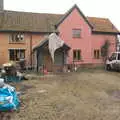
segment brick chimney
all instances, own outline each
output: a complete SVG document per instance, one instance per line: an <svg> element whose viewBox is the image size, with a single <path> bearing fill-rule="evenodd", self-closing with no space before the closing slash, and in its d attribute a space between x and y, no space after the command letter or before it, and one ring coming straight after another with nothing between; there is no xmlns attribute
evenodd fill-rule
<svg viewBox="0 0 120 120"><path fill-rule="evenodd" d="M2 0L0 0L0 10L1 12L4 8L4 1Z"/></svg>

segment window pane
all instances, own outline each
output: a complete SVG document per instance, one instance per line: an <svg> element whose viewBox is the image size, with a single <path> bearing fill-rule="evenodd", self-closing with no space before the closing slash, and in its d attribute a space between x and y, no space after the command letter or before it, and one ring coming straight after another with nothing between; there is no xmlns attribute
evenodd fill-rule
<svg viewBox="0 0 120 120"><path fill-rule="evenodd" d="M75 61L76 57L76 51L74 49L73 54L73 58Z"/></svg>
<svg viewBox="0 0 120 120"><path fill-rule="evenodd" d="M94 50L94 58L96 58L96 50Z"/></svg>
<svg viewBox="0 0 120 120"><path fill-rule="evenodd" d="M9 52L9 56L10 60L14 61L14 50L10 50Z"/></svg>
<svg viewBox="0 0 120 120"><path fill-rule="evenodd" d="M116 60L117 54L115 53L113 53L111 57L112 60Z"/></svg>
<svg viewBox="0 0 120 120"><path fill-rule="evenodd" d="M78 57L77 57L79 61L80 59L80 50L78 50Z"/></svg>
<svg viewBox="0 0 120 120"><path fill-rule="evenodd" d="M81 58L81 51L79 50L73 50L73 60L80 60Z"/></svg>
<svg viewBox="0 0 120 120"><path fill-rule="evenodd" d="M79 29L73 29L72 31L73 37L77 38L81 38L80 37L81 30Z"/></svg>
<svg viewBox="0 0 120 120"><path fill-rule="evenodd" d="M118 55L118 60L120 60L120 52Z"/></svg>
<svg viewBox="0 0 120 120"><path fill-rule="evenodd" d="M98 60L99 58L99 50L97 50L97 56L96 56Z"/></svg>
<svg viewBox="0 0 120 120"><path fill-rule="evenodd" d="M9 50L9 59L13 61L19 61L20 59L24 59L25 57L25 50L15 49L11 49L13 50Z"/></svg>
<svg viewBox="0 0 120 120"><path fill-rule="evenodd" d="M25 57L25 50L21 50L20 53L20 59L24 59Z"/></svg>
<svg viewBox="0 0 120 120"><path fill-rule="evenodd" d="M12 33L10 38L10 42L23 42L24 38L24 34L22 33Z"/></svg>
<svg viewBox="0 0 120 120"><path fill-rule="evenodd" d="M96 50L98 49L94 50L94 57L95 59L99 59L100 57L100 50Z"/></svg>
<svg viewBox="0 0 120 120"><path fill-rule="evenodd" d="M16 50L16 60L18 61L20 58L20 50Z"/></svg>

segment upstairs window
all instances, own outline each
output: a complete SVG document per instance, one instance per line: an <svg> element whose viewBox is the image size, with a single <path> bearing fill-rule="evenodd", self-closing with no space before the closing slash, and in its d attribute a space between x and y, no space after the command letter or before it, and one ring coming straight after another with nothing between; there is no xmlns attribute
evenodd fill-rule
<svg viewBox="0 0 120 120"><path fill-rule="evenodd" d="M94 52L94 57L95 59L99 59L100 57L100 50L99 49L95 49Z"/></svg>
<svg viewBox="0 0 120 120"><path fill-rule="evenodd" d="M75 38L80 38L81 36L81 29L73 29L72 32L72 37Z"/></svg>
<svg viewBox="0 0 120 120"><path fill-rule="evenodd" d="M9 60L14 61L19 61L21 59L25 59L25 50L23 49L10 49L9 52Z"/></svg>
<svg viewBox="0 0 120 120"><path fill-rule="evenodd" d="M73 50L73 59L74 61L81 60L81 50Z"/></svg>
<svg viewBox="0 0 120 120"><path fill-rule="evenodd" d="M19 43L24 42L24 34L22 33L13 33L10 35L10 39L9 42L12 43Z"/></svg>
<svg viewBox="0 0 120 120"><path fill-rule="evenodd" d="M113 53L110 58L112 60L116 60L117 56L117 53Z"/></svg>
<svg viewBox="0 0 120 120"><path fill-rule="evenodd" d="M120 53L118 53L118 60L120 60Z"/></svg>

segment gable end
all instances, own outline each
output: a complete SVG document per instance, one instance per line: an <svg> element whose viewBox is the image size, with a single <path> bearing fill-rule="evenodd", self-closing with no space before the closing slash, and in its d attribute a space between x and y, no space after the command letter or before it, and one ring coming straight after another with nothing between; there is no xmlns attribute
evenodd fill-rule
<svg viewBox="0 0 120 120"><path fill-rule="evenodd" d="M90 27L92 29L94 28L92 26L87 19L81 11L76 4L64 15L56 25L57 28L68 16L69 16L72 11L76 8L81 16L82 16L85 21Z"/></svg>

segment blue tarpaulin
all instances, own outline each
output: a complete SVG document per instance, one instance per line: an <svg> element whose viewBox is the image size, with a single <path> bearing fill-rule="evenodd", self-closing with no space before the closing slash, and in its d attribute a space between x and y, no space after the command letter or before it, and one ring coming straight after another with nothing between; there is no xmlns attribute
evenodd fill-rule
<svg viewBox="0 0 120 120"><path fill-rule="evenodd" d="M11 75L7 76L7 75L3 77L2 77L5 81L6 82L19 82L23 79L21 77L17 76L11 76L13 75L9 76Z"/></svg>
<svg viewBox="0 0 120 120"><path fill-rule="evenodd" d="M20 104L20 102L14 87L12 87L9 85L5 84L3 88L2 86L0 89L0 111L7 111L14 110L18 109L18 108Z"/></svg>

